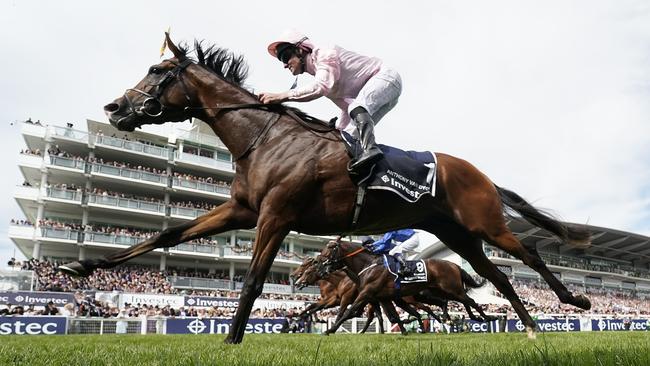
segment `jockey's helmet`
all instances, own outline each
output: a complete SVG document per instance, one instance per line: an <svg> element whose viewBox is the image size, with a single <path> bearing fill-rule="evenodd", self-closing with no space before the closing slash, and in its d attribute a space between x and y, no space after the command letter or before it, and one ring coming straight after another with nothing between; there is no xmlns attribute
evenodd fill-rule
<svg viewBox="0 0 650 366"><path fill-rule="evenodd" d="M270 55L276 59L280 53L290 47L298 48L310 52L313 50L314 46L309 39L309 38L302 33L294 29L288 29L283 32L276 40L268 45L267 49Z"/></svg>

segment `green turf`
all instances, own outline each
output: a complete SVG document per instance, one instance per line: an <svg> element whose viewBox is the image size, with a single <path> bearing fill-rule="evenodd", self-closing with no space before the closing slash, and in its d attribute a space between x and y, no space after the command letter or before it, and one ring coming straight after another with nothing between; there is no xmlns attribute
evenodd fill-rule
<svg viewBox="0 0 650 366"><path fill-rule="evenodd" d="M316 335L246 335L242 345L224 345L222 335L107 335L31 336L0 336L0 365L250 365L303 365L307 366L326 365L490 365L650 365L650 332L595 332L590 333L555 333L539 334L537 340L531 341L521 334L433 334L403 336L397 335L335 335L327 337Z"/></svg>

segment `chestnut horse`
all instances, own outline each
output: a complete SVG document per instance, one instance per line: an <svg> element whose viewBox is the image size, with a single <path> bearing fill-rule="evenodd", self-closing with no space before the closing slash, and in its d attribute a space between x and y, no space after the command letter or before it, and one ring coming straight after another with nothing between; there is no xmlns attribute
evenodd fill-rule
<svg viewBox="0 0 650 366"><path fill-rule="evenodd" d="M301 289L309 285L318 285L320 292L320 299L316 302L309 305L299 315L301 318L310 317L317 312L323 310L333 308L339 306L339 316L342 315L343 311L357 297L358 293L356 286L343 271L338 271L334 272L326 279L318 279L310 282L300 280L311 268L314 258L308 258L290 275L295 281L296 288ZM380 332L384 334L383 321L381 311L377 303L370 303L366 314L367 318L366 324L360 333L365 333L376 315L379 321Z"/></svg>
<svg viewBox="0 0 650 366"><path fill-rule="evenodd" d="M404 295L418 297L423 290L439 298L448 299L462 303L471 319L482 322L497 319L484 313L482 309L467 293L468 289L481 287L484 283L477 283L469 274L454 263L445 260L433 259L425 259L424 264L427 275L427 282L402 283L400 289L396 287L395 277L383 264L382 256L373 254L364 247L338 240L329 242L319 256L320 266L324 267L324 273L345 269L350 276L354 277L359 289L359 293L353 304L346 311L343 315L338 317L336 322L328 332L334 332L346 320L352 317L369 302L393 299ZM473 313L472 307L479 312L480 318Z"/></svg>
<svg viewBox="0 0 650 366"><path fill-rule="evenodd" d="M132 131L143 124L160 124L196 118L207 123L232 154L236 164L230 199L211 211L189 222L166 229L150 239L102 258L76 261L59 267L69 274L87 275L97 268L109 268L158 248L171 247L180 243L232 230L258 228L252 257L240 296L240 304L225 342L238 344L242 341L254 300L262 293L264 281L284 238L291 230L311 235L354 234L375 234L406 227L428 231L469 262L479 275L488 279L509 300L532 338L536 325L505 276L486 256L482 247L483 240L521 260L541 275L562 302L589 310L591 302L582 295L574 296L549 270L534 248L524 247L508 228L503 208L509 208L533 224L554 234L563 242L589 242L589 232L563 224L535 208L514 192L499 187L467 161L437 152L437 177L434 197L424 195L415 203L410 203L389 192L377 190L367 192L365 204L356 224L352 224L357 188L349 177L347 169L349 158L339 133L309 118L298 118L295 110L278 105L262 105L255 95L244 89L243 82L247 71L244 60L223 49L196 45L196 61L189 58L187 50L176 47L167 34L167 43L174 57L150 67L145 77L134 87L126 90L122 96L103 107L110 122L121 131Z"/></svg>
<svg viewBox="0 0 650 366"><path fill-rule="evenodd" d="M291 274L294 279L294 284L299 288L309 285L325 282L329 284L334 283L339 283L343 290L347 292L345 300L341 302L337 321L347 308L357 297L359 293L357 283L342 270L338 270L330 273L324 273L323 268L317 260L312 258L308 258ZM425 311L430 317L442 323L443 319L434 312L425 304L434 305L441 307L443 311L443 317L449 320L447 301L433 296L426 293L417 294L417 298L413 296L407 296L392 300L399 306L415 317L423 331L426 331L419 313L413 311L411 307L416 309ZM372 310L379 310L375 301L371 301ZM366 327L373 320L369 315ZM381 323L381 314L379 311L378 315Z"/></svg>

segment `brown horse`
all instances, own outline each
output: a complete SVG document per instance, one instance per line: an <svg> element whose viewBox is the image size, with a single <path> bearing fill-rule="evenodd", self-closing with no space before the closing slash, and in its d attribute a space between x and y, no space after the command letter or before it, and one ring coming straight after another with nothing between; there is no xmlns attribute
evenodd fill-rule
<svg viewBox="0 0 650 366"><path fill-rule="evenodd" d="M357 283L352 280L343 270L339 270L329 273L324 273L323 269L319 262L312 258L308 258L291 274L294 279L294 284L299 288L321 282L334 282L339 281L344 284L344 288L348 291L350 296L345 300L345 306L341 305L338 320L345 310L357 297L359 293ZM409 307L424 311L432 318L442 323L443 319L436 314L432 309L424 304L435 305L441 307L443 311L443 318L449 319L447 301L422 292L416 296L405 296L398 299L392 299L402 308L415 317L423 331L426 331L418 312L414 313ZM372 320L369 315L367 326ZM340 278L341 274L345 277L342 281Z"/></svg>
<svg viewBox="0 0 650 366"><path fill-rule="evenodd" d="M307 275L313 266L311 265L316 261L312 258L307 258L297 269L292 272L291 277L295 280L296 288L301 289L309 285L318 285L320 290L321 297L318 301L307 306L299 316L302 318L311 316L319 311L339 306L340 310L338 316L342 315L344 309L355 300L358 294L357 287L343 271L335 271L326 279L318 279L310 282L302 281L303 276ZM379 320L380 333L384 333L383 318L378 303L370 303L368 306L366 324L360 333L365 333L376 315Z"/></svg>
<svg viewBox="0 0 650 366"><path fill-rule="evenodd" d="M291 230L312 235L351 234L375 234L406 227L427 230L470 263L478 274L490 280L509 300L532 337L536 325L504 274L486 257L482 247L482 239L521 260L540 274L563 302L585 309L590 309L590 301L582 295L574 296L548 269L534 248L524 247L507 227L503 207L511 209L530 222L554 234L563 242L589 242L589 233L566 225L536 209L515 193L499 187L468 162L442 153L437 153L436 197L423 196L413 205L387 191L369 191L357 225L352 225L356 189L347 172L348 155L339 134L317 123L310 123L296 117L296 111L280 106L261 105L257 97L242 87L246 71L244 60L222 49L196 47L196 61L189 60L186 50L180 49L167 37L167 43L174 57L151 67L140 82L104 108L110 122L120 130L131 131L144 124L159 124L197 118L208 124L233 155L237 166L229 200L208 213L187 223L168 228L150 239L100 259L89 259L62 265L60 269L70 274L87 275L97 268L111 268L130 259L158 248L171 247L183 242L232 230L258 228L252 258L240 296L240 304L225 342L241 343L255 298L261 294L264 281L284 238Z"/></svg>
<svg viewBox="0 0 650 366"><path fill-rule="evenodd" d="M325 273L345 268L351 277L355 277L360 292L350 308L342 315L328 332L333 332L346 320L352 317L370 301L377 301L393 299L403 296L417 296L423 291L428 291L437 297L459 302L463 304L470 318L476 321L488 321L496 319L484 313L482 309L466 292L471 288L481 287L483 283L477 283L469 274L454 263L445 260L431 259L424 260L425 269L428 275L426 282L402 283L400 289L396 288L395 276L383 266L383 261L381 256L373 254L363 247L347 242L331 241L323 250L319 257ZM479 312L480 318L473 313L472 308Z"/></svg>

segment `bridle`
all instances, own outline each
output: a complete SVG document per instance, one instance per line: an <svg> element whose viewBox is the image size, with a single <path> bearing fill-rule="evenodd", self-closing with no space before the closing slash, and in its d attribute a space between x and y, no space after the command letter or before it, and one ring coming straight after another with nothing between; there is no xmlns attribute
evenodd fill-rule
<svg viewBox="0 0 650 366"><path fill-rule="evenodd" d="M363 246L351 252L344 255L338 254L341 250L341 244L340 240L337 240L330 253L330 254L325 261L317 261L316 265L319 274L322 277L330 273L334 270L343 268L345 266L343 262L344 259L354 256L366 250Z"/></svg>
<svg viewBox="0 0 650 366"><path fill-rule="evenodd" d="M183 112L187 112L191 110L216 110L216 113L244 109L256 109L274 112L271 117L267 120L263 129L254 141L245 150L241 155L235 158L236 161L246 155L250 151L260 138L266 134L270 128L279 118L280 114L276 108L283 105L264 104L257 102L236 104L218 105L211 107L195 107L191 106L191 99L186 85L181 76L184 70L194 62L190 59L186 58L178 62L171 60L166 60L176 66L167 71L163 77L155 83L150 84L153 88L148 92L140 89L132 88L127 89L123 95L132 113L138 116L160 117L165 110L171 110L176 109L165 104L161 101L161 97L165 89L173 80L178 79L181 84L185 98L188 102L189 106L181 108ZM295 114L291 109L285 108L283 111L308 130L317 133L327 133L335 130L335 128L329 126L326 122L318 121L310 124ZM136 106L134 102L128 96L129 91L145 96L140 106ZM318 129L318 125L325 125L323 129Z"/></svg>
<svg viewBox="0 0 650 366"><path fill-rule="evenodd" d="M149 85L153 85L153 91L147 92L143 90L132 88L126 89L124 96L128 104L131 111L138 116L146 115L152 117L158 117L166 110L173 109L164 104L160 99L165 89L176 77L181 83L186 100L190 102L189 94L186 86L181 77L182 71L186 69L189 65L193 63L191 59L187 58L178 63L171 60L167 60L175 65L175 67L167 71L163 77L155 83ZM146 97L138 108L137 108L128 96L128 92L135 92Z"/></svg>

